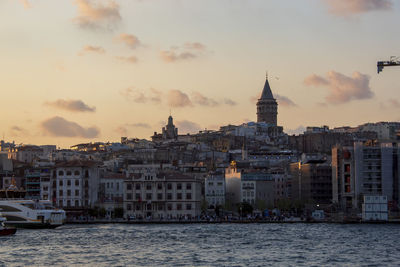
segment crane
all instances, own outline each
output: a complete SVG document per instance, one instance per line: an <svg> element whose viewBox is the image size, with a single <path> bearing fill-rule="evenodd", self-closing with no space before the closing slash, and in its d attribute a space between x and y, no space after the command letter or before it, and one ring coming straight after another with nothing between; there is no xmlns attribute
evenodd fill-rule
<svg viewBox="0 0 400 267"><path fill-rule="evenodd" d="M389 61L378 61L377 64L377 72L378 74L382 71L384 67L393 66L400 66L400 57L392 56L391 56Z"/></svg>

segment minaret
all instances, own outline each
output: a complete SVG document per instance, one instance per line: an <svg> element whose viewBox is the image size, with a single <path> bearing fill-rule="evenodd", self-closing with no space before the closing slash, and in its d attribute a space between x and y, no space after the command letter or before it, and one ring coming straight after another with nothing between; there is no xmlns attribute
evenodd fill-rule
<svg viewBox="0 0 400 267"><path fill-rule="evenodd" d="M278 105L276 99L274 99L268 80L268 74L267 72L265 84L260 98L257 103L257 122L264 122L270 124L274 126L277 126L277 111Z"/></svg>

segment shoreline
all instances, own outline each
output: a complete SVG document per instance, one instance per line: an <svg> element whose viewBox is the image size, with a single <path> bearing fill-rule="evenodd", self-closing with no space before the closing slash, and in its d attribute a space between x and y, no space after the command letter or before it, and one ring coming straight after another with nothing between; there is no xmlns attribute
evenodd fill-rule
<svg viewBox="0 0 400 267"><path fill-rule="evenodd" d="M356 222L348 221L350 222L342 221L281 221L251 220L246 220L224 221L204 221L200 220L184 221L175 220L169 221L137 221L115 220L94 220L90 221L69 221L65 223L65 225L82 224L80 225L88 224L86 225L93 224L136 224L134 225L143 224L400 224L400 221L362 221Z"/></svg>

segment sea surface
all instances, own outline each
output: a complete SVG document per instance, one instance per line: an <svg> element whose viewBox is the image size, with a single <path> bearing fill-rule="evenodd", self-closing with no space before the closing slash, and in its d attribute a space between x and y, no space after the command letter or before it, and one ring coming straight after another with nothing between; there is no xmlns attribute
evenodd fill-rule
<svg viewBox="0 0 400 267"><path fill-rule="evenodd" d="M298 224L201 224L141 225L107 224L105 225L67 225L51 230L18 230L15 236L0 237L0 266L145 266L342 266L400 266L400 225L384 225Z"/></svg>

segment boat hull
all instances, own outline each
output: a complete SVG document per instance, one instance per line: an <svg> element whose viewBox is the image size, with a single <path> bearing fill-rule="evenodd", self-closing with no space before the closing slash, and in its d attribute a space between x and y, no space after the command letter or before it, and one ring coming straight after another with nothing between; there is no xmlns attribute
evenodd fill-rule
<svg viewBox="0 0 400 267"><path fill-rule="evenodd" d="M1 229L0 232L0 236L5 236L12 235L16 233L16 228L3 228L5 229Z"/></svg>
<svg viewBox="0 0 400 267"><path fill-rule="evenodd" d="M55 224L37 223L20 223L6 222L7 227L8 226L11 226L16 228L29 229L54 229L62 225L60 224Z"/></svg>

